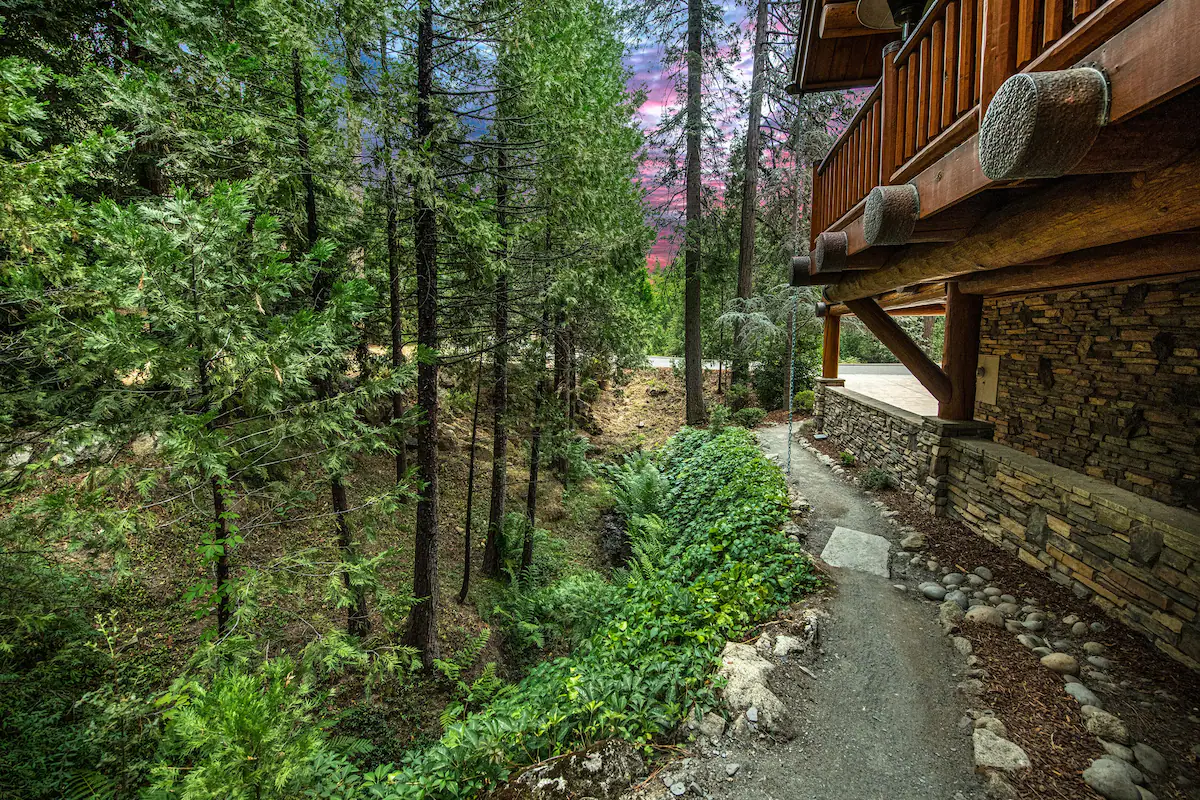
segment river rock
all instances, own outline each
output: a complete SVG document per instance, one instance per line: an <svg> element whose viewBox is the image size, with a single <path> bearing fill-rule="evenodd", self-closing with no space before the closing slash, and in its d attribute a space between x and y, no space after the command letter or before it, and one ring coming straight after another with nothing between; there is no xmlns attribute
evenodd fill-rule
<svg viewBox="0 0 1200 800"><path fill-rule="evenodd" d="M1016 604L1016 598L1009 594L1002 594L1001 596L1002 602L1007 603Z"/></svg>
<svg viewBox="0 0 1200 800"><path fill-rule="evenodd" d="M956 631L964 616L964 610L956 603L951 600L945 600L939 607L939 621L945 633L951 633Z"/></svg>
<svg viewBox="0 0 1200 800"><path fill-rule="evenodd" d="M956 604L964 611L969 607L969 602L965 593L960 590L955 589L955 590L948 592L945 597L946 601L954 602Z"/></svg>
<svg viewBox="0 0 1200 800"><path fill-rule="evenodd" d="M1040 632L1044 630L1045 624L1040 620L1025 620L1022 624L1026 630L1034 632Z"/></svg>
<svg viewBox="0 0 1200 800"><path fill-rule="evenodd" d="M965 582L966 576L960 573L952 572L943 576L942 581L943 584L948 587L961 585Z"/></svg>
<svg viewBox="0 0 1200 800"><path fill-rule="evenodd" d="M1087 658L1087 661L1093 666L1099 670L1106 671L1112 668L1112 662L1102 656L1092 655Z"/></svg>
<svg viewBox="0 0 1200 800"><path fill-rule="evenodd" d="M974 574L986 581L990 581L994 578L992 571L985 566L981 566L974 569Z"/></svg>
<svg viewBox="0 0 1200 800"><path fill-rule="evenodd" d="M1102 708L1102 703L1096 695L1082 683L1072 683L1064 685L1064 690L1070 695L1082 706L1092 706L1098 708Z"/></svg>
<svg viewBox="0 0 1200 800"><path fill-rule="evenodd" d="M1050 655L1046 655L1041 658L1041 663L1049 669L1057 673L1064 674L1078 674L1079 666L1075 658L1065 653L1051 653Z"/></svg>
<svg viewBox="0 0 1200 800"><path fill-rule="evenodd" d="M1086 635L1089 633L1089 629L1086 623L1080 622L1076 622L1071 627L1071 634L1076 637L1081 637Z"/></svg>
<svg viewBox="0 0 1200 800"><path fill-rule="evenodd" d="M1022 634L1017 636L1017 640L1024 646L1029 649L1033 649L1042 646L1042 642L1038 637L1028 634Z"/></svg>
<svg viewBox="0 0 1200 800"><path fill-rule="evenodd" d="M900 545L903 549L912 551L925 549L926 545L926 540L923 534L918 533L914 533L902 539Z"/></svg>
<svg viewBox="0 0 1200 800"><path fill-rule="evenodd" d="M1008 734L1006 727L1002 721L992 715L987 717L982 717L974 721L973 726L976 729L983 729L991 732L1002 739L1006 739Z"/></svg>
<svg viewBox="0 0 1200 800"><path fill-rule="evenodd" d="M985 728L976 728L972 735L975 763L978 768L990 768L1010 772L1028 769L1031 765L1028 756L1021 747Z"/></svg>
<svg viewBox="0 0 1200 800"><path fill-rule="evenodd" d="M1138 765L1147 772L1156 776L1163 775L1167 770L1167 763L1164 757L1156 750L1150 746L1139 742L1133 746L1132 751Z"/></svg>
<svg viewBox="0 0 1200 800"><path fill-rule="evenodd" d="M943 587L934 583L928 583L921 586L920 590L927 599L938 601L944 600L947 594L947 590Z"/></svg>
<svg viewBox="0 0 1200 800"><path fill-rule="evenodd" d="M1078 616L1074 614L1066 615L1062 620L1062 622L1065 626L1069 627L1080 621Z"/></svg>
<svg viewBox="0 0 1200 800"><path fill-rule="evenodd" d="M1017 615L1019 611L1019 607L1015 603L1001 602L1002 603L995 608L1006 617L1013 617Z"/></svg>
<svg viewBox="0 0 1200 800"><path fill-rule="evenodd" d="M1102 758L1094 761L1083 773L1085 783L1108 800L1139 800L1140 796L1136 786L1118 761Z"/></svg>
<svg viewBox="0 0 1200 800"><path fill-rule="evenodd" d="M970 641L963 637L957 636L952 639L952 643L957 651L964 657L971 655L973 649ZM967 619L970 616L968 612Z"/></svg>
<svg viewBox="0 0 1200 800"><path fill-rule="evenodd" d="M1113 756L1123 761L1132 762L1136 759L1132 749L1124 745L1102 739L1099 739L1100 743L1108 755Z"/></svg>
<svg viewBox="0 0 1200 800"><path fill-rule="evenodd" d="M1083 649L1086 654L1090 656L1103 656L1106 650L1105 646L1099 642L1089 641L1083 644Z"/></svg>

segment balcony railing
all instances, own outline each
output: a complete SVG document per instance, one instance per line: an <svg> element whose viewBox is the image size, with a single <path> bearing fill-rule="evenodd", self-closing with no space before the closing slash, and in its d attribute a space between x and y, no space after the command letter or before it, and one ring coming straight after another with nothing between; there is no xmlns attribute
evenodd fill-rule
<svg viewBox="0 0 1200 800"><path fill-rule="evenodd" d="M812 237L828 229L839 229L853 219L874 185L905 183L974 134L990 99L1005 79L1018 72L1068 68L1162 0L936 0L907 41L885 50L883 76L818 168L814 180Z"/></svg>

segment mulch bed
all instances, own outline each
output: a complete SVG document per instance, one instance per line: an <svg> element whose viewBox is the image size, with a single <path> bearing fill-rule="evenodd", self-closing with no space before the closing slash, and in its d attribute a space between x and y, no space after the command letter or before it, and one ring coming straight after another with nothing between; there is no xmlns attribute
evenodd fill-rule
<svg viewBox="0 0 1200 800"><path fill-rule="evenodd" d="M1103 799L1083 783L1081 773L1099 753L1095 739L1084 727L1078 704L1062 690L1063 684L1058 675L1039 666L1028 651L1008 631L971 625L965 632L990 676L985 682L983 700L1006 726L1009 739L1021 746L1029 756L1033 768L1008 779L1022 798Z"/></svg>
<svg viewBox="0 0 1200 800"><path fill-rule="evenodd" d="M932 515L905 493L893 490L874 494L896 512L895 522L915 528L925 534L928 550L942 564L966 573L983 564L992 569L995 585L1020 599L1035 598L1040 606L1062 617L1073 613L1086 623L1103 622L1107 629L1090 637L1106 646L1106 656L1115 664L1110 673L1125 689L1117 696L1091 686L1103 698L1106 709L1121 718L1137 740L1146 742L1168 758L1174 770L1167 779L1153 780L1154 793L1160 798L1200 800L1200 763L1191 748L1200 743L1200 675L1167 657L1140 636L1034 568L968 529L960 521ZM972 626L966 633L992 677L986 683L987 697L1015 740L1027 750L1039 775L1030 775L1017 785L1023 798L1096 798L1077 775L1103 752L1098 742L1083 729L1078 706L1062 689L1061 679L1041 666L1037 658L1016 641L1014 634ZM820 451L837 459L840 449L833 439L813 440L809 430L802 434ZM1083 663L1084 654L1072 653Z"/></svg>

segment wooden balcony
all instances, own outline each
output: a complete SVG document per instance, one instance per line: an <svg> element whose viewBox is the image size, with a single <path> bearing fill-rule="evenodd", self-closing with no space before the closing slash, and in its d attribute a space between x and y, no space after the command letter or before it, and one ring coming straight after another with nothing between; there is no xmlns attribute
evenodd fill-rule
<svg viewBox="0 0 1200 800"><path fill-rule="evenodd" d="M907 42L892 41L883 52L882 77L814 174L811 240L824 231L848 231L850 256L865 249L860 220L867 196L875 186L900 185L913 181L977 134L987 106L1003 82L1015 73L1059 70L1074 66L1160 4L1164 0L938 0L928 9ZM933 206L922 193L922 216L949 208L987 188L1005 185L982 177L976 162L974 173L953 185L940 186ZM1169 0L1190 7L1192 0Z"/></svg>

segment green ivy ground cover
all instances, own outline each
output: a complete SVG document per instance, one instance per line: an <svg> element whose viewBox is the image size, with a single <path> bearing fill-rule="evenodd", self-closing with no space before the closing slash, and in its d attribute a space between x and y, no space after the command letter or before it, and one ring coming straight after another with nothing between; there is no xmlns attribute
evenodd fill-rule
<svg viewBox="0 0 1200 800"><path fill-rule="evenodd" d="M782 473L762 456L749 431L731 427L718 434L685 428L664 446L657 461L669 484L664 516L674 541L658 572L605 595L596 611L606 620L589 639L567 656L544 663L481 712L448 729L442 740L400 768L388 766L360 776L342 764L327 763L317 795L401 798L462 798L505 780L513 769L613 736L644 745L677 725L692 705L712 703L712 672L724 643L818 585L816 575L801 550L780 531L787 518L788 496Z"/></svg>

